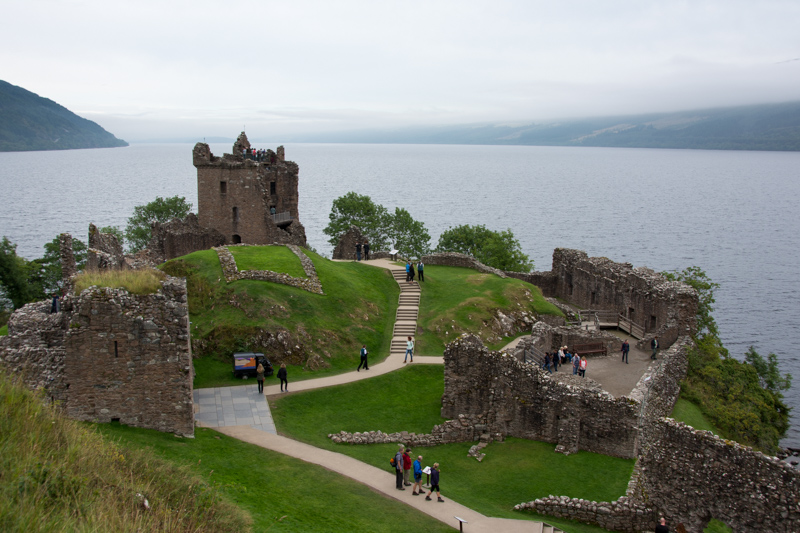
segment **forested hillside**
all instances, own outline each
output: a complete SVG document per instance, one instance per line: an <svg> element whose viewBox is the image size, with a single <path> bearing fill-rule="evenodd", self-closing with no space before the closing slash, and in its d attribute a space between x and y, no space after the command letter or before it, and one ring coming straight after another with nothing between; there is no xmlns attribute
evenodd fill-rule
<svg viewBox="0 0 800 533"><path fill-rule="evenodd" d="M527 122L428 127L412 127L400 129L346 132L322 134L291 139L296 141L323 142L519 145L708 149L800 151L800 102L772 104L629 116L619 116Z"/></svg>
<svg viewBox="0 0 800 533"><path fill-rule="evenodd" d="M128 146L127 142L119 139L94 122L81 117L49 99L41 97L29 91L0 80L0 151L62 150L67 149L115 147Z"/></svg>

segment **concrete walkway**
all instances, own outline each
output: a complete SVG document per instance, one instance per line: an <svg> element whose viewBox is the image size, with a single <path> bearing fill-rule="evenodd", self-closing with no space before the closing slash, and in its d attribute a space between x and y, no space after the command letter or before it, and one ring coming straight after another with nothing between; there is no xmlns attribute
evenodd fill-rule
<svg viewBox="0 0 800 533"><path fill-rule="evenodd" d="M311 463L316 464L366 485L375 491L406 504L446 524L458 529L458 522L455 515L469 522L464 525L464 531L472 533L538 533L555 531L540 522L521 520L490 518L453 501L446 494L446 472L443 476L443 489L442 496L445 502L427 501L421 496L413 496L411 490L399 491L395 488L395 475L389 471L388 462L386 470L379 469L347 456L314 447L288 438L256 430L246 425L217 428L220 432L237 439Z"/></svg>

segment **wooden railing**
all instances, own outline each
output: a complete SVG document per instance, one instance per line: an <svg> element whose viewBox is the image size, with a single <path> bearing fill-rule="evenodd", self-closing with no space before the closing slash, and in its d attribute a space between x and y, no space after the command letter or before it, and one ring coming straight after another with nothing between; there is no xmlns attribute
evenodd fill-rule
<svg viewBox="0 0 800 533"><path fill-rule="evenodd" d="M646 331L645 327L638 324L626 317L619 313L618 318L618 327L619 329L627 332L634 337L641 339L644 337Z"/></svg>

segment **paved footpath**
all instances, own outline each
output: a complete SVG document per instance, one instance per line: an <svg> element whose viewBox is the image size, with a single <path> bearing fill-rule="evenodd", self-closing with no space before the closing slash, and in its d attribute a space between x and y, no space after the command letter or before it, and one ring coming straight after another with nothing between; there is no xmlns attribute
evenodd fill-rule
<svg viewBox="0 0 800 533"><path fill-rule="evenodd" d="M467 521L462 530L472 533L546 533L554 530L536 521L493 518L487 517L453 501L447 496L446 471L443 475L444 503L426 500L420 496L412 496L411 490L399 491L395 488L395 475L387 469L382 470L342 454L325 450L278 435L269 409L267 395L281 395L280 385L264 386L264 395L258 394L256 381L242 386L194 390L195 419L198 426L213 428L234 438L311 463L316 464L359 482L384 495L402 502L454 528L459 529L457 516ZM403 354L393 353L381 363L370 365L370 369L292 383L289 375L291 393L349 383L392 372L411 364L443 364L443 357L415 356L413 363L403 364ZM373 260L364 263L388 269L398 268L387 260Z"/></svg>

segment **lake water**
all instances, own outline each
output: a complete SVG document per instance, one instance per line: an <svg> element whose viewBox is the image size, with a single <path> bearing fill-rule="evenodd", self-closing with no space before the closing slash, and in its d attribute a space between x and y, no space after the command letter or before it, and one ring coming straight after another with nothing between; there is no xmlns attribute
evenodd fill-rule
<svg viewBox="0 0 800 533"><path fill-rule="evenodd" d="M800 358L791 345L800 313L800 268L800 217L795 213L800 196L800 153L508 146L286 144L286 156L300 165L300 218L306 228L310 245L327 256L332 249L323 233L334 198L354 190L391 209L403 207L426 224L435 243L444 228L462 224L482 224L499 231L510 227L539 270L550 270L553 248L568 247L661 271L697 265L722 287L718 290L715 315L726 347L739 359L751 344L763 355L773 351L780 359L782 371L794 374L797 385L785 395L800 416ZM124 227L133 207L163 196L183 195L196 206L196 172L191 163L191 144L139 144L125 148L50 152L0 153L0 233L18 244L18 253L28 259L43 255L43 245L64 231L85 241L89 222ZM800 418L796 415L785 445L800 447ZM216 156L231 150L231 145L211 145ZM276 142L257 146L275 149Z"/></svg>

